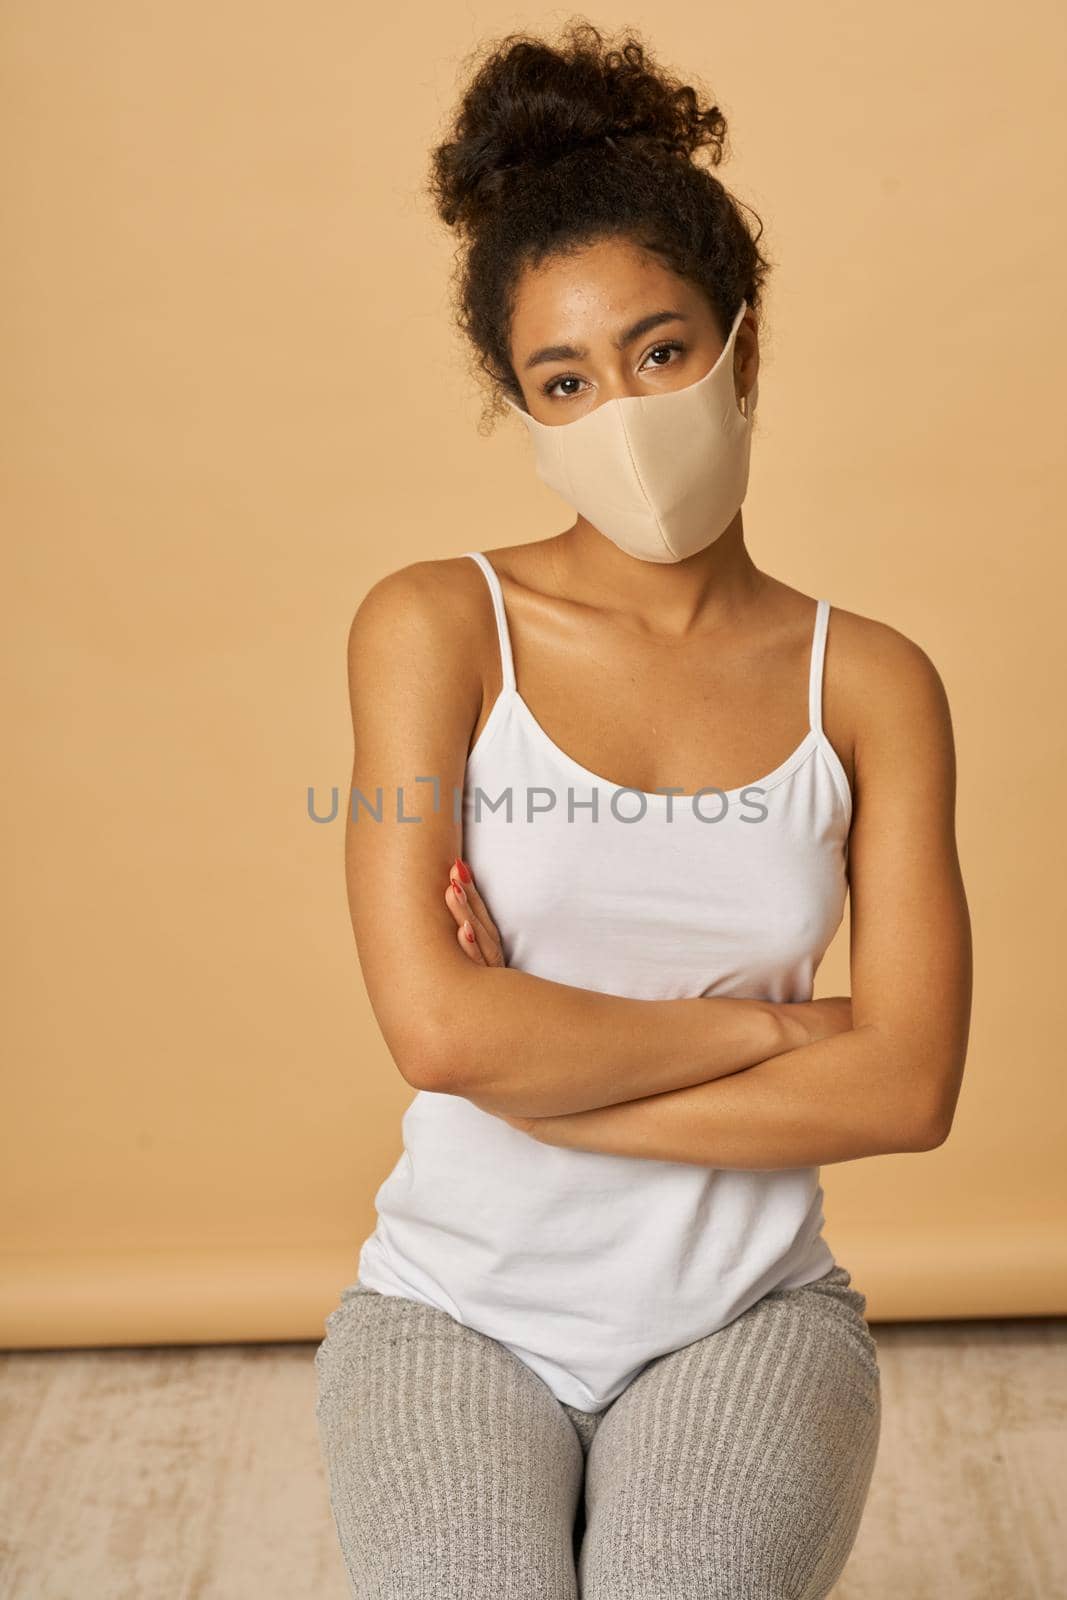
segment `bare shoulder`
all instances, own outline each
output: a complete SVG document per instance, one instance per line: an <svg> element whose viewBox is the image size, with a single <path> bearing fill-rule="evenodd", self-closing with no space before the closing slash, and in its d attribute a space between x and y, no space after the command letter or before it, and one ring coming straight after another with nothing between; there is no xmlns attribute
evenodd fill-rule
<svg viewBox="0 0 1067 1600"><path fill-rule="evenodd" d="M401 670L409 676L431 676L443 692L455 687L465 694L482 684L479 663L485 661L496 631L485 576L474 561L464 556L414 561L379 578L360 600L350 625L348 640L349 674L389 675Z"/></svg>
<svg viewBox="0 0 1067 1600"><path fill-rule="evenodd" d="M922 645L890 624L834 605L830 612L826 664L827 676L843 701L851 699L857 704L870 704L872 699L888 712L948 703L943 681L934 661Z"/></svg>
<svg viewBox="0 0 1067 1600"><path fill-rule="evenodd" d="M357 606L349 634L360 637L397 630L415 635L423 631L448 630L467 623L475 624L486 615L486 580L476 563L464 556L415 561L384 575L370 587Z"/></svg>
<svg viewBox="0 0 1067 1600"><path fill-rule="evenodd" d="M865 766L895 760L908 767L918 763L952 764L953 736L948 696L940 672L926 648L893 625L834 605L830 613L824 673L826 719L852 730L856 773L861 778Z"/></svg>

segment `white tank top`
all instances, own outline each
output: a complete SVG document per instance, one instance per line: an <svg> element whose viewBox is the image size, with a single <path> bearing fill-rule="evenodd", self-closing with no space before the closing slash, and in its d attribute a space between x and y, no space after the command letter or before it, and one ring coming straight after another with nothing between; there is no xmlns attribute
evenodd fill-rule
<svg viewBox="0 0 1067 1600"><path fill-rule="evenodd" d="M836 1263L824 1237L819 1168L744 1171L546 1146L459 1096L419 1090L402 1119L404 1152L376 1194L377 1225L360 1252L359 1281L376 1290L425 1302L502 1343L539 1375L559 1400L594 1413L606 1407L650 1360L720 1329L768 1292L820 1278ZM847 776L821 725L821 687L829 602L817 602L810 659L808 733L779 767L741 790L701 790L696 798L623 789L583 767L548 738L517 689L502 591L494 568L481 552L468 551L488 580L498 631L504 684L467 762L463 799L463 853L501 934L508 965L563 984L633 998L741 997L798 1002L812 999L814 974L844 912L851 795Z"/></svg>

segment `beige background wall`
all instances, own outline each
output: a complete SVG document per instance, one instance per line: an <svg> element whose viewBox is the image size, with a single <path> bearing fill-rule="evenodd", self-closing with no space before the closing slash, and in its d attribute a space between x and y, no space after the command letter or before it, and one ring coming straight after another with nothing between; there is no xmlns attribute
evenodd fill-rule
<svg viewBox="0 0 1067 1600"><path fill-rule="evenodd" d="M479 404L446 305L450 247L419 190L462 55L482 36L568 15L494 7L10 3L3 10L3 501L7 880L2 1335L8 1345L321 1337L321 1323L373 1223L372 1195L399 1153L399 1116L411 1096L380 1043L361 985L345 904L341 826L310 823L305 797L347 787L351 751L343 656L351 612L377 576L412 560L549 534L568 524L567 507L536 482L518 425L478 435ZM829 1239L880 1319L1067 1311L1063 1142L1064 408L1063 8L1030 0L1002 14L965 5L708 7L671 1L593 20L641 26L667 63L700 74L728 115L735 154L721 174L762 216L777 269L769 291L759 441L745 523L756 562L809 593L890 622L928 650L948 686L959 746L959 843L975 926L976 1002L968 1073L951 1140L934 1152L824 1167ZM820 973L820 994L848 989L844 931Z"/></svg>

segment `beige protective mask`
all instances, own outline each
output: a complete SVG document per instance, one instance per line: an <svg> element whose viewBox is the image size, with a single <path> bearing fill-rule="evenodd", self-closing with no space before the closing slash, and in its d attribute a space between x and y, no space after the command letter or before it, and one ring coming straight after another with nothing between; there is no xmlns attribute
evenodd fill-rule
<svg viewBox="0 0 1067 1600"><path fill-rule="evenodd" d="M506 403L521 416L534 442L537 476L622 550L639 559L660 563L681 561L711 544L726 530L743 501L747 490L752 418L758 398L758 382L754 382L741 412L735 393L733 345L747 305L743 300L720 356L704 376L684 388L659 395L613 398L571 422L552 425L542 423L507 399Z"/></svg>

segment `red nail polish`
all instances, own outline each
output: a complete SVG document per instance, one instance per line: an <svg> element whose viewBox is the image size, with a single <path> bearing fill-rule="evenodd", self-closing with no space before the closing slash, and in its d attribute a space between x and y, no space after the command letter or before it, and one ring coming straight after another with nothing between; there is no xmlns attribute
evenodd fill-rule
<svg viewBox="0 0 1067 1600"><path fill-rule="evenodd" d="M473 929L469 923L464 924L463 930L465 938L470 942L476 942Z"/></svg>
<svg viewBox="0 0 1067 1600"><path fill-rule="evenodd" d="M462 882L468 882L472 881L472 873L466 864L461 858L457 858L457 864Z"/></svg>
<svg viewBox="0 0 1067 1600"><path fill-rule="evenodd" d="M461 902L465 902L467 897L461 885L453 880L451 880L453 890L457 898Z"/></svg>

